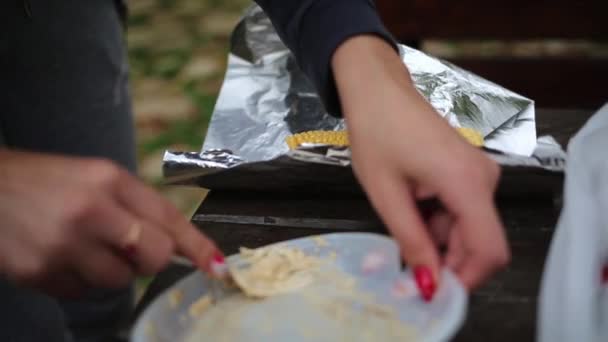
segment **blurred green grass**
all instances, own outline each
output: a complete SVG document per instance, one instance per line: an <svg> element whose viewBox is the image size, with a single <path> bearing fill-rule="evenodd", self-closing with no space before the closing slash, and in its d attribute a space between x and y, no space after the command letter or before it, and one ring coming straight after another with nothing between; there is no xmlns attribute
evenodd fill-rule
<svg viewBox="0 0 608 342"><path fill-rule="evenodd" d="M214 105L217 98L215 94L209 94L201 93L192 87L185 86L184 92L193 102L197 109L196 115L188 119L181 119L173 120L165 130L156 135L142 141L138 147L139 154L144 156L160 150L164 150L173 146L179 145L191 150L199 150L204 138Z"/></svg>
<svg viewBox="0 0 608 342"><path fill-rule="evenodd" d="M216 0L140 0L132 2L127 32L128 54L131 70L130 74L133 91L140 174L145 181L158 186L162 178L159 154L168 149L196 151L200 150L225 71L225 62L228 54L229 36L245 8L252 3L247 0L220 1ZM164 188L158 187L164 193ZM189 208L179 208L185 211Z"/></svg>

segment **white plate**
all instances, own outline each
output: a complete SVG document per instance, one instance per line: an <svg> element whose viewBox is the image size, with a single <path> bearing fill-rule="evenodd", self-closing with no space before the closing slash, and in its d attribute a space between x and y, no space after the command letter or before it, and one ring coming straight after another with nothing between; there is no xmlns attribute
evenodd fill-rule
<svg viewBox="0 0 608 342"><path fill-rule="evenodd" d="M467 305L467 293L453 274L445 269L442 273L441 286L431 302L426 304L418 294L411 275L408 271L402 272L398 248L394 240L382 235L366 233L334 233L320 236L327 243L319 243L319 239L308 237L282 242L278 244L299 248L308 254L323 256L336 252L336 265L344 271L356 277L358 285L363 289L374 293L379 302L393 306L403 321L415 330L419 341L437 342L449 340L459 329L465 318ZM166 291L151 304L139 318L132 333L132 342L150 342L181 341L194 326L195 322L188 314L189 306L207 292L212 281L200 272L195 272L182 280ZM294 334L285 337L285 329L282 329L282 336L265 337L263 341L294 341ZM178 304L170 298L177 291L183 295ZM396 283L402 284L406 291L396 293L394 289ZM229 257L227 262L233 262L237 255Z"/></svg>

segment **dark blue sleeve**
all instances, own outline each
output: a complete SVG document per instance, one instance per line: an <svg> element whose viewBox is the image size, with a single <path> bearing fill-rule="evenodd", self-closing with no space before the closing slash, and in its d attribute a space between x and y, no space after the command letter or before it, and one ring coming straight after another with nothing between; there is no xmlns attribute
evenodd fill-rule
<svg viewBox="0 0 608 342"><path fill-rule="evenodd" d="M264 10L270 18L281 38L295 56L300 67L312 82L320 95L328 112L333 115L341 115L341 108L331 69L331 59L336 48L343 42L353 36L363 34L374 34L384 39L397 49L394 40L384 26L377 12L373 0L255 0Z"/></svg>

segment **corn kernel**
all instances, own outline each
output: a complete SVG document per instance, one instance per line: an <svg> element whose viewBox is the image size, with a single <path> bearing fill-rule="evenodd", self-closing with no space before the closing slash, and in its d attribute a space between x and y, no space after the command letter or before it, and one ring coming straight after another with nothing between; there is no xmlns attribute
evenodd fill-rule
<svg viewBox="0 0 608 342"><path fill-rule="evenodd" d="M462 127L458 127L457 130L463 138L464 138L472 145L478 147L480 147L484 145L484 139L481 133L474 129L470 128Z"/></svg>
<svg viewBox="0 0 608 342"><path fill-rule="evenodd" d="M286 138L286 142L290 149L294 149L306 143L313 144L322 144L338 146L347 146L349 145L347 133L346 131L308 131L289 136Z"/></svg>

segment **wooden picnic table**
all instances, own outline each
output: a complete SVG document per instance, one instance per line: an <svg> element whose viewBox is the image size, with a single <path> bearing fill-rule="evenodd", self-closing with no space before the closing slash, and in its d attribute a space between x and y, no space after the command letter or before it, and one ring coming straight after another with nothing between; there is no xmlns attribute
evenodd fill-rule
<svg viewBox="0 0 608 342"><path fill-rule="evenodd" d="M539 286L545 259L559 212L559 201L554 200L560 193L561 179L556 180L549 176L546 185L539 184L538 178L531 184L520 177L506 181L500 187L523 187L522 191L506 191L504 195L498 196L497 201L511 245L513 257L510 266L491 280L481 289L472 294L470 302L467 320L455 341L533 341L535 334L536 308ZM348 197L323 194L224 192L211 192L193 216L192 221L206 234L215 240L226 254L235 253L239 246L256 247L279 241L308 235L341 231L366 231L385 232L384 228L369 205L365 198ZM593 112L574 110L547 110L537 111L537 128L539 135L552 134L563 146ZM136 312L141 312L159 293L193 270L181 266L173 265L156 277L145 294ZM535 187L539 190L532 197L525 190Z"/></svg>

